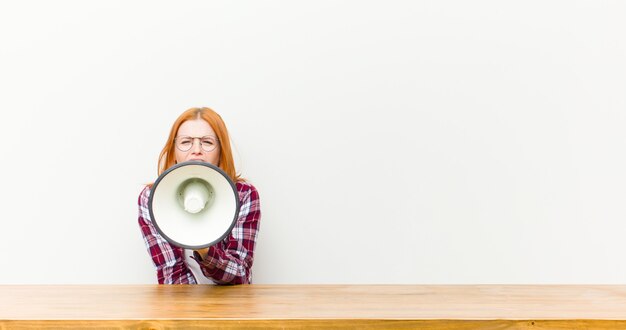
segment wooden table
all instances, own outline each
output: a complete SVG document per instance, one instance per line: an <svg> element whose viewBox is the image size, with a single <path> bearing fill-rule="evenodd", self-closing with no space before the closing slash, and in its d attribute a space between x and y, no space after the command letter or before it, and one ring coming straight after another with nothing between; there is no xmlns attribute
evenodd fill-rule
<svg viewBox="0 0 626 330"><path fill-rule="evenodd" d="M0 285L0 328L83 328L88 327L111 328L258 328L383 328L460 329L479 328L496 329L513 328L518 329L573 328L626 329L626 286L510 285L248 285L224 287L199 285L171 286L147 285L90 285L40 286Z"/></svg>

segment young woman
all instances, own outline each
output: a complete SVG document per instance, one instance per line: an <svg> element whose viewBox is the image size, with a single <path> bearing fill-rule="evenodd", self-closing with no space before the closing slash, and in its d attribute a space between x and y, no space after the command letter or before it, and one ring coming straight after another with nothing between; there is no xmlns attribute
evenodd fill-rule
<svg viewBox="0 0 626 330"><path fill-rule="evenodd" d="M206 249L190 251L170 244L156 231L148 210L148 202L152 185L145 186L138 199L139 209L139 223L143 237L156 269L158 284L251 284L251 268L253 264L254 250L258 232L261 213L258 193L255 187L236 174L227 129L221 117L210 108L191 108L181 114L172 126L169 137L159 156L158 171L159 175L175 164L187 161L201 161L210 163L219 167L235 182L241 206L237 221L231 233L222 241Z"/></svg>

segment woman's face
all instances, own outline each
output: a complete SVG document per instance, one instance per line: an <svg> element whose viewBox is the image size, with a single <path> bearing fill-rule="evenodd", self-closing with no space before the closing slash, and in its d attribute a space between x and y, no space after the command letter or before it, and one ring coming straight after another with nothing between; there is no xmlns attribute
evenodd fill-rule
<svg viewBox="0 0 626 330"><path fill-rule="evenodd" d="M193 160L207 162L219 167L220 147L215 133L209 124L204 119L196 119L192 120L188 120L182 123L177 133L175 143L175 155L176 163Z"/></svg>

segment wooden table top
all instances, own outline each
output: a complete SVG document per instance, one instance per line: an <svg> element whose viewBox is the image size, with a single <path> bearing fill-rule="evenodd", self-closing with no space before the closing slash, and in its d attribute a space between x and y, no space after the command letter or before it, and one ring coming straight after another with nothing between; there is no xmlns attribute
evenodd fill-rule
<svg viewBox="0 0 626 330"><path fill-rule="evenodd" d="M82 326L94 325L87 321L114 321L121 326L132 326L166 324L183 325L175 321L185 321L187 326L205 326L209 323L226 327L245 324L249 327L278 327L287 325L302 326L311 321L318 326L360 324L362 328L390 325L446 325L461 321L486 321L475 325L527 325L536 329L538 324L571 325L573 320L582 326L596 325L609 328L617 325L626 328L626 286L604 285L326 285L250 285L228 286L184 285L0 285L0 330L3 325L55 325L59 327L71 325L70 321L82 321ZM552 320L557 323L539 322Z"/></svg>

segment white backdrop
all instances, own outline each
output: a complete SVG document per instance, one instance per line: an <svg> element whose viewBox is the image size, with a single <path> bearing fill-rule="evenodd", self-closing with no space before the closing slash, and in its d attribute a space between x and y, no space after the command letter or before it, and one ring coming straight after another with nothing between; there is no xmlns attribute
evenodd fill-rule
<svg viewBox="0 0 626 330"><path fill-rule="evenodd" d="M137 197L143 183L155 180L158 154L177 115L191 106L210 106L222 115L230 129L239 169L260 191L263 215L253 271L255 283L460 283L626 283L626 190L626 3L622 1L381 1L60 1L0 1L0 137L1 141L0 284L110 284L156 283L156 277L137 224Z"/></svg>

